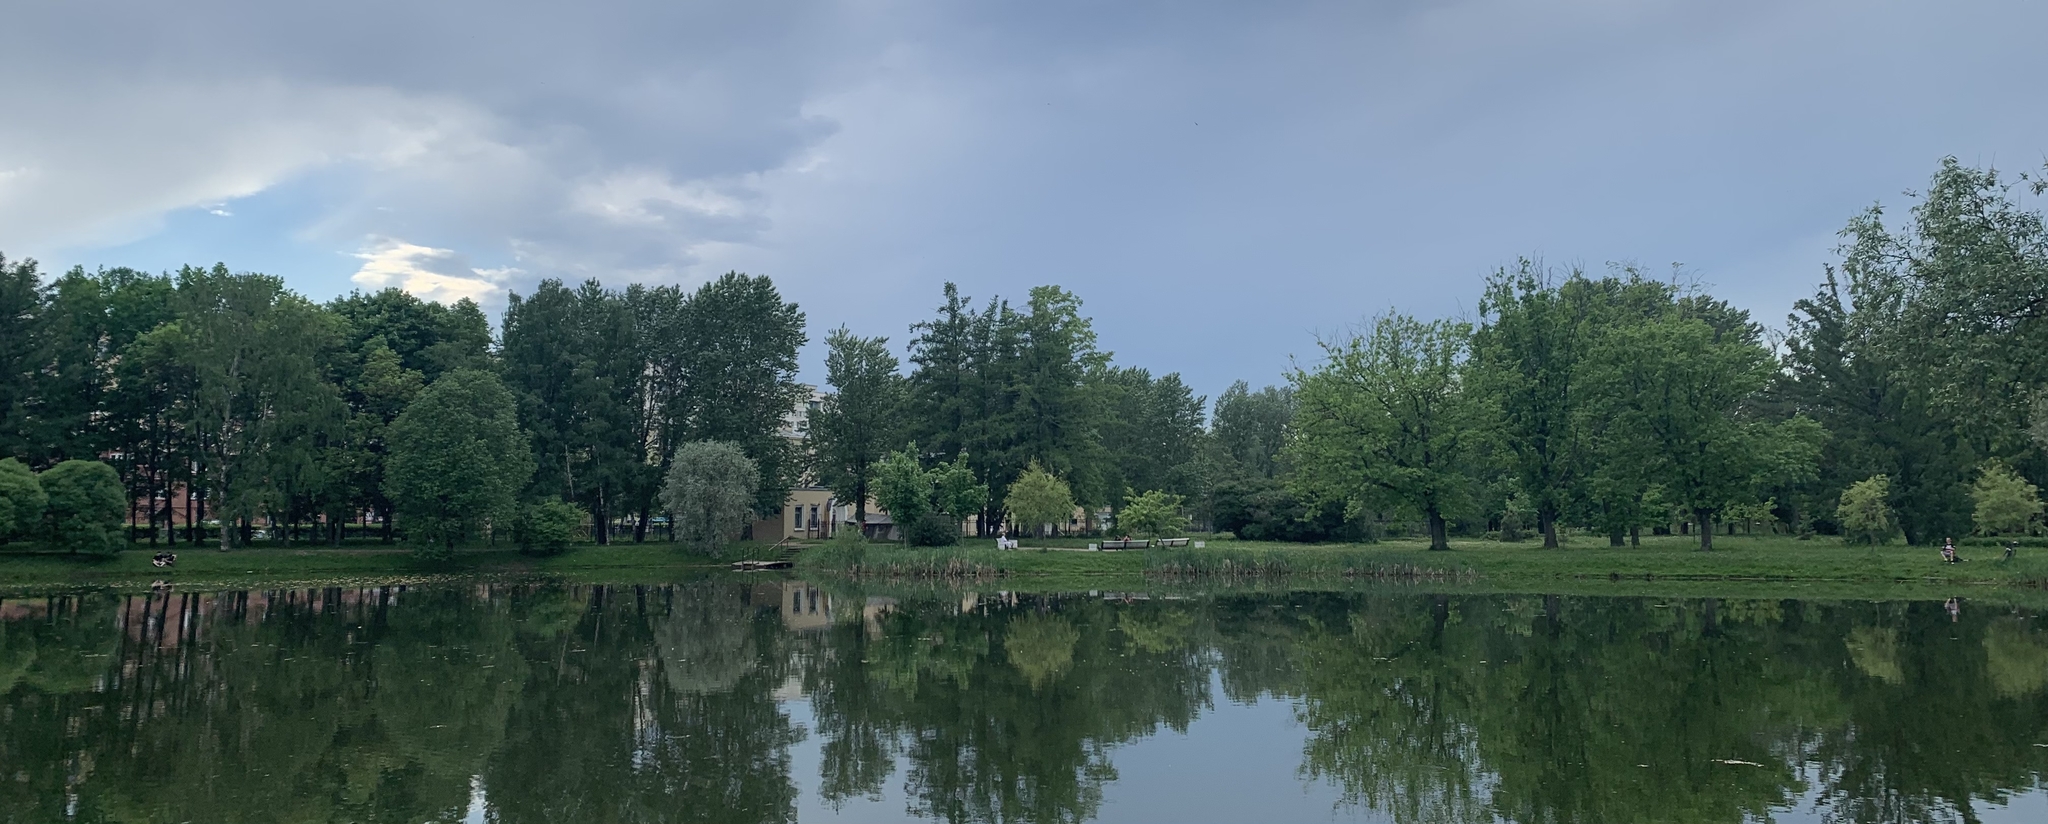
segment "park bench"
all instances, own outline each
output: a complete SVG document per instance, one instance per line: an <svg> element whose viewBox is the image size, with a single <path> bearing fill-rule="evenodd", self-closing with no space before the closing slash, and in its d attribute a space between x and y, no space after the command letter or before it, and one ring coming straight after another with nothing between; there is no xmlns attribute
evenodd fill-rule
<svg viewBox="0 0 2048 824"><path fill-rule="evenodd" d="M1141 549L1148 547L1150 543L1148 539L1132 539L1128 540L1104 540L1099 547L1104 550Z"/></svg>
<svg viewBox="0 0 2048 824"><path fill-rule="evenodd" d="M1183 538L1166 538L1158 539L1157 545L1161 547L1187 547L1191 543L1189 538L1181 537Z"/></svg>

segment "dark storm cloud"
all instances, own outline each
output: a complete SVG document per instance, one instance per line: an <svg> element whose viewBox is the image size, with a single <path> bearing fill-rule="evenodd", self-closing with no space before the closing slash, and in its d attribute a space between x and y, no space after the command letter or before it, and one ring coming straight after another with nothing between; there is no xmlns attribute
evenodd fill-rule
<svg viewBox="0 0 2048 824"><path fill-rule="evenodd" d="M2048 122L2035 79L2048 75L2048 5L2020 0L1951 2L1585 0L1340 3L1062 2L557 3L487 2L234 3L18 2L6 14L10 53L1 76L0 250L73 249L150 234L161 214L292 186L316 169L346 179L301 220L303 237L353 254L360 284L414 283L439 295L525 288L540 276L691 281L730 267L772 274L822 328L844 323L898 340L949 278L983 297L1056 281L1080 292L1122 361L1186 372L1211 393L1237 376L1270 381L1312 338L1395 304L1427 315L1464 311L1482 273L1523 254L1592 266L1627 258L1657 268L1675 260L1771 322L1815 279L1837 228L1859 208L1921 182L1942 155L2020 168L2040 165Z"/></svg>

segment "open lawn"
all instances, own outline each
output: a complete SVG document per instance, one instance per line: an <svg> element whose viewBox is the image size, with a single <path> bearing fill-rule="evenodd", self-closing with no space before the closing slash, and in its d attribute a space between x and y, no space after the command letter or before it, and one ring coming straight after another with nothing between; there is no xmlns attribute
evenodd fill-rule
<svg viewBox="0 0 2048 824"><path fill-rule="evenodd" d="M123 588L163 581L185 586L223 585L234 586L272 582L311 583L330 581L395 581L469 577L526 576L614 580L624 582L698 576L741 558L770 557L775 548L746 541L727 548L719 559L691 553L670 542L577 545L561 555L546 557L523 555L508 547L475 547L462 549L449 561L433 562L416 559L408 549L344 547L252 548L223 552L213 548L178 547L176 567L162 570L151 566L152 549L137 547L107 559L36 551L14 545L0 550L0 587L14 588L68 585Z"/></svg>

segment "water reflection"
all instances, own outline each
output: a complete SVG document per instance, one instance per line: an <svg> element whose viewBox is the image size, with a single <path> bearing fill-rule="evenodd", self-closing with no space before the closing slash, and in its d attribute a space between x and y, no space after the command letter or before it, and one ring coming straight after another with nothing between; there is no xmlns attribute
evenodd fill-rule
<svg viewBox="0 0 2048 824"><path fill-rule="evenodd" d="M0 822L306 821L775 822L796 820L799 808L955 822L1078 822L1112 817L1105 799L1243 793L1242 787L1119 780L1118 755L1135 742L1174 740L1191 760L1232 758L1229 742L1184 735L1224 707L1284 705L1297 723L1296 793L1327 793L1339 816L1412 822L1738 821L1794 817L1846 822L1979 821L2019 794L2037 793L2048 746L2048 627L2028 610L1924 604L1304 593L1167 598L836 591L798 583L717 581L673 586L497 586L79 595L0 600Z"/></svg>

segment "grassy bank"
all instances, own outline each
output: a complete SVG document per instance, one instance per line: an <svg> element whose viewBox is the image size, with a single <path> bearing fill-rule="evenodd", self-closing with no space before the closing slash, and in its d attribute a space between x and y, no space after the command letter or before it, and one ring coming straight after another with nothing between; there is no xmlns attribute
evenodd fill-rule
<svg viewBox="0 0 2048 824"><path fill-rule="evenodd" d="M1714 552L1698 552L1695 539L1675 536L1647 539L1641 548L1612 548L1584 540L1550 551L1535 543L1453 542L1451 552L1430 552L1422 542L1392 541L1369 545L1305 545L1215 542L1204 548L1101 552L1029 547L1009 552L983 548L916 549L885 545L820 547L799 559L799 571L873 579L950 579L971 580L1137 576L1154 582L1285 578L1375 580L1452 585L1558 586L1570 582L1761 582L1871 586L1914 584L1940 587L1997 585L2038 587L2048 583L2048 550L2025 547L2013 561L2005 563L1996 547L1965 547L1962 564L1942 564L1935 550L1922 547L1850 547L1830 539L1798 540L1788 537L1717 537Z"/></svg>
<svg viewBox="0 0 2048 824"><path fill-rule="evenodd" d="M1577 541L1552 551L1533 543L1455 542L1450 552L1430 552L1420 542L1394 541L1368 545L1304 545L1222 541L1200 548L1094 552L1049 547L999 551L980 543L944 549L918 549L885 544L821 544L800 555L796 574L813 579L1037 590L1271 590L1416 584L1433 590L1635 594L1770 594L1788 597L1917 597L1972 589L2038 590L2048 585L2048 549L2027 547L2009 564L1996 547L1964 547L1964 564L1942 565L1933 549L1917 547L1849 547L1832 540L1734 536L1717 538L1716 551L1701 554L1688 537L1650 538L1641 549L1605 547L1604 541ZM305 585L514 577L538 577L610 583L652 583L700 577L739 557L768 557L775 547L742 543L717 560L689 553L670 543L581 545L558 557L526 557L509 548L472 547L442 562L420 561L403 548L258 548L229 552L183 549L174 570L152 568L146 547L101 560L40 552L0 551L0 588L15 590L63 587L146 587L159 580L187 587L235 587L279 582Z"/></svg>
<svg viewBox="0 0 2048 824"><path fill-rule="evenodd" d="M733 559L772 556L774 547L747 542L728 548L720 559L689 553L673 543L652 542L643 544L577 545L561 555L542 557L523 555L510 547L468 546L446 561L421 561L406 548L370 547L251 548L225 552L212 548L176 548L177 566L163 570L150 565L153 551L143 546L103 558L38 551L17 546L0 552L0 587L14 588L59 586L130 587L163 581L185 586L236 586L262 582L394 581L505 576L554 577L629 582L702 575L708 570L722 569Z"/></svg>

